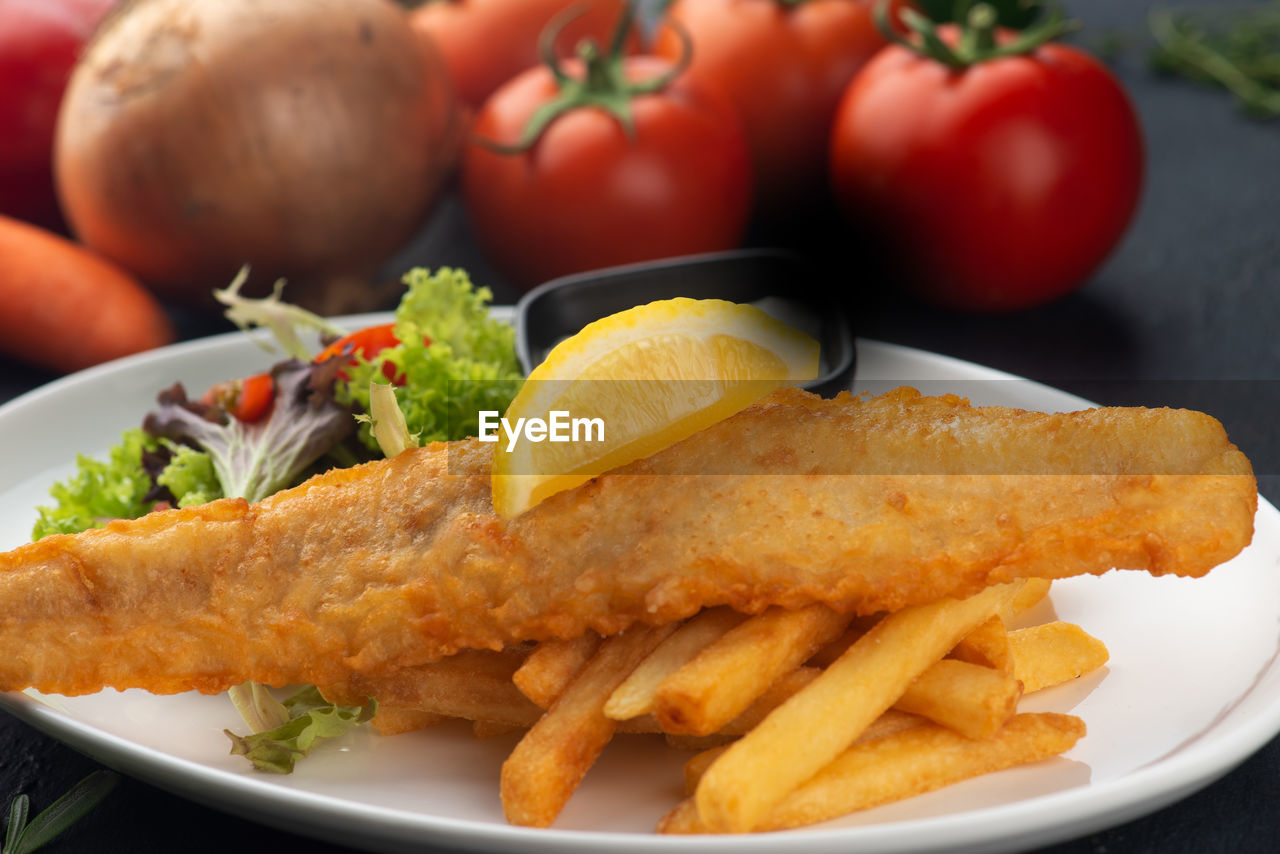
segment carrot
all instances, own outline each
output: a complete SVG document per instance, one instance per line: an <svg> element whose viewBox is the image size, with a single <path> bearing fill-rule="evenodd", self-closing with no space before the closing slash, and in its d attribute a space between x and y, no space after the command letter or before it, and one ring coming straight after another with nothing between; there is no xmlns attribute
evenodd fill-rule
<svg viewBox="0 0 1280 854"><path fill-rule="evenodd" d="M43 368L68 373L115 358L171 343L175 339L172 324L159 303L134 277L112 263L55 234L11 218L0 216L0 352Z"/></svg>

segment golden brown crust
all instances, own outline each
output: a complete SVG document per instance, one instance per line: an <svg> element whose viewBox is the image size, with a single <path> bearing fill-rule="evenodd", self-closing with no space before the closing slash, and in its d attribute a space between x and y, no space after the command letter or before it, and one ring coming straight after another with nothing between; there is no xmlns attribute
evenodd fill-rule
<svg viewBox="0 0 1280 854"><path fill-rule="evenodd" d="M496 649L514 641L617 632L636 621L662 624L719 603L749 612L821 601L843 611L866 613L973 592L988 584L1022 576L1060 577L1123 568L1197 576L1238 553L1251 539L1257 491L1248 461L1206 414L1174 410L1106 409L1059 415L970 406L956 397L927 398L902 389L870 400L822 400L800 392L782 392L670 449L557 496L508 523L493 516L489 497L487 444L435 445L352 469L333 471L253 506L234 500L154 514L72 537L54 536L0 556L0 688L83 694L105 686L214 692L242 682L340 684L356 674L375 678L467 648Z"/></svg>

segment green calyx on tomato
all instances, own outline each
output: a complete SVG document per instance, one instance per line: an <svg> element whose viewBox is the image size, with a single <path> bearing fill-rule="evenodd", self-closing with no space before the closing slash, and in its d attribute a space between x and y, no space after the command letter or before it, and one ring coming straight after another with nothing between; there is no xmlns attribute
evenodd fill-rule
<svg viewBox="0 0 1280 854"><path fill-rule="evenodd" d="M911 32L905 36L896 31L889 18L890 3L883 1L876 4L875 15L876 25L886 39L957 70L962 70L976 64L999 58L1026 54L1076 28L1078 22L1067 20L1061 6L1053 5L1044 20L1020 32L1012 40L996 39L999 16L997 9L988 3L971 0L957 0L955 16L960 31L954 42L946 40L939 34L937 24L927 16L908 7L899 10L900 19Z"/></svg>
<svg viewBox="0 0 1280 854"><path fill-rule="evenodd" d="M607 49L602 51L595 39L588 38L579 43L575 53L585 69L581 78L572 77L563 70L555 51L556 38L569 22L584 11L578 7L570 7L550 22L539 38L539 53L556 81L560 93L534 112L515 145L477 137L475 143L499 154L513 155L527 151L537 143L548 126L560 116L579 108L596 107L615 117L629 137L635 132L630 103L634 97L662 91L687 68L692 49L687 33L679 33L686 47L681 58L670 69L647 80L629 82L624 71L625 48L633 25L634 14L631 4L626 3Z"/></svg>

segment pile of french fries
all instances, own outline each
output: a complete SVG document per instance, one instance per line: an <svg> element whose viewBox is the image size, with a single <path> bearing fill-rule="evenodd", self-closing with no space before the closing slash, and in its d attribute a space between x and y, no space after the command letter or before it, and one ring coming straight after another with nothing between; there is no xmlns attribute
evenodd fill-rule
<svg viewBox="0 0 1280 854"><path fill-rule="evenodd" d="M1020 697L1099 669L1109 658L1105 646L1073 623L1051 622L1013 630L1005 628L1049 593L1049 580L1033 579L992 587L965 600L949 599L872 618L849 618L818 604L795 611L773 608L752 616L712 607L679 624L635 627L616 635L526 645L497 652L465 651L438 663L413 669L376 686L380 709L373 722L384 735L407 731L451 718L470 719L477 737L526 729L501 771L500 791L506 818L514 824L544 828L552 824L615 732L659 733L674 747L696 751L685 765L686 796L656 828L663 833L736 833L796 828L936 789L977 775L1051 757L1070 749L1086 731L1082 720L1066 714L1017 712Z"/></svg>

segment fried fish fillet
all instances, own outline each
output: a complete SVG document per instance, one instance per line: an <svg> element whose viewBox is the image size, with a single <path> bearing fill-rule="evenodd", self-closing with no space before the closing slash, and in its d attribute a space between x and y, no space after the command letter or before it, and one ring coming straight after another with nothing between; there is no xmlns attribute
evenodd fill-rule
<svg viewBox="0 0 1280 854"><path fill-rule="evenodd" d="M1026 576L1060 577L1125 568L1198 577L1249 543L1258 494L1249 463L1214 419L1201 413L1163 409L1098 409L1062 415L973 406L953 396L929 398L904 388L872 399L820 399L796 390L780 393L664 451L550 499L508 522L492 512L488 474L491 446L474 441L433 445L351 469L335 470L253 505L237 499L160 512L73 536L52 536L0 556L0 688L75 694L111 687L216 692L242 682L340 684L355 675L371 680L466 649L495 649L520 641L614 633L637 621L660 625L717 604L748 611L823 602L844 612L868 613L972 593L986 585Z"/></svg>

